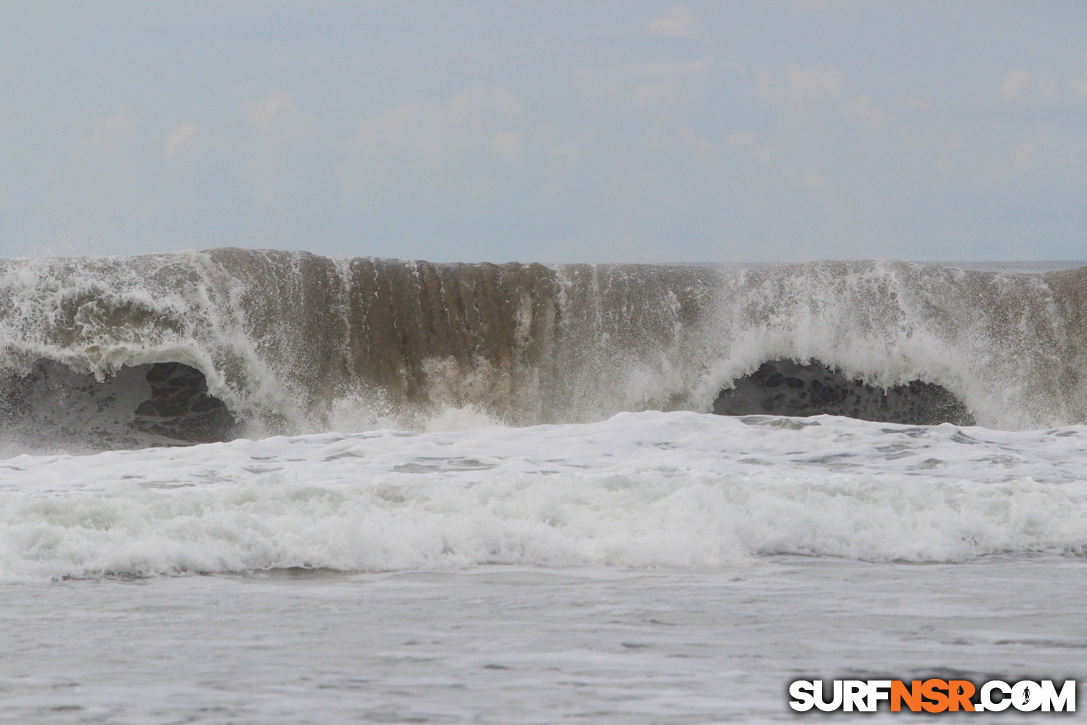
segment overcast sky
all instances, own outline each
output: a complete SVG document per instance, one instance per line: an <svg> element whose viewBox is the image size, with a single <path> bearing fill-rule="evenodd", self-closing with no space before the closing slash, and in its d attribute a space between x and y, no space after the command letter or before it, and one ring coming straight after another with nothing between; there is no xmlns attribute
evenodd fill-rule
<svg viewBox="0 0 1087 725"><path fill-rule="evenodd" d="M135 253L232 246L302 249L318 253L461 261L773 261L887 257L911 260L1085 259L1087 250L1087 2L652 2L648 1L334 2L65 2L0 0L0 256Z"/></svg>

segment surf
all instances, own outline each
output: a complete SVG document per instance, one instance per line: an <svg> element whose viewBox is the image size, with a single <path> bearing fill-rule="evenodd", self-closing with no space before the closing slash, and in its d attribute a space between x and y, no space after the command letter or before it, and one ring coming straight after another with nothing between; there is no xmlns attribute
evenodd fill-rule
<svg viewBox="0 0 1087 725"><path fill-rule="evenodd" d="M328 258L301 252L212 248L206 251L129 257L24 259L0 261L0 437L16 450L98 450L389 427L420 430L461 411L466 419L517 425L597 422L620 412L645 410L804 415L826 413L894 422L976 424L999 429L1035 429L1087 422L1087 268L1028 274L887 261L827 262L755 268L691 265L442 264L372 258ZM768 364L806 395L806 403L767 394Z"/></svg>

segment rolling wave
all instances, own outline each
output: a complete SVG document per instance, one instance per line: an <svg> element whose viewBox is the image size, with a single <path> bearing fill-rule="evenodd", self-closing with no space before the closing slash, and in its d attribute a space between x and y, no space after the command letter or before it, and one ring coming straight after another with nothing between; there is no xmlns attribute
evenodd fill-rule
<svg viewBox="0 0 1087 725"><path fill-rule="evenodd" d="M93 449L382 427L426 428L452 412L513 425L592 422L625 410L721 410L720 399L773 362L808 366L890 395L896 386L936 386L950 396L940 404L962 406L957 421L1010 430L1087 423L1087 268L1032 274L967 270L890 261L828 262L752 269L654 265L437 264L368 258L331 259L300 252L216 249L207 251L130 257L9 260L0 262L0 416L9 447Z"/></svg>

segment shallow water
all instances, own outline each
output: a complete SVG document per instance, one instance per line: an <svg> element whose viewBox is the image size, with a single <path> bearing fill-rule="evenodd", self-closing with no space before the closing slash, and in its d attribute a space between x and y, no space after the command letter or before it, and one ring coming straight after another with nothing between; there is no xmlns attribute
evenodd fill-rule
<svg viewBox="0 0 1087 725"><path fill-rule="evenodd" d="M244 576L161 577L135 581L97 580L7 584L0 587L4 627L0 632L0 717L5 722L75 723L218 722L272 723L429 722L547 723L560 721L673 723L791 721L785 689L794 678L956 676L980 682L997 677L1085 677L1087 635L1082 618L1087 562L1080 558L1019 555L952 564L879 564L788 556L762 557L748 565L696 570L474 566L463 570L360 574L290 571ZM912 715L884 713L876 719L912 721ZM1033 720L1006 712L1001 723Z"/></svg>

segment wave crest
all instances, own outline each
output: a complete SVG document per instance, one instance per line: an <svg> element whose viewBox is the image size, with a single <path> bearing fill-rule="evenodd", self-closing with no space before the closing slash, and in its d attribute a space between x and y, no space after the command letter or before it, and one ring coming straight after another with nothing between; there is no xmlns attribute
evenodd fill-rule
<svg viewBox="0 0 1087 725"><path fill-rule="evenodd" d="M651 265L436 264L367 258L331 259L300 252L219 249L202 252L94 259L59 258L0 262L0 365L8 370L8 390L46 361L106 383L136 366L175 363L200 372L211 396L224 403L249 435L310 432L378 424L418 428L450 409L474 410L488 420L519 424L596 421L620 411L689 409L709 412L720 393L770 360L818 361L877 387L921 381L944 387L967 407L981 425L1000 428L1032 428L1087 422L1087 268L1038 275L969 271L888 261L807 264L754 269Z"/></svg>

